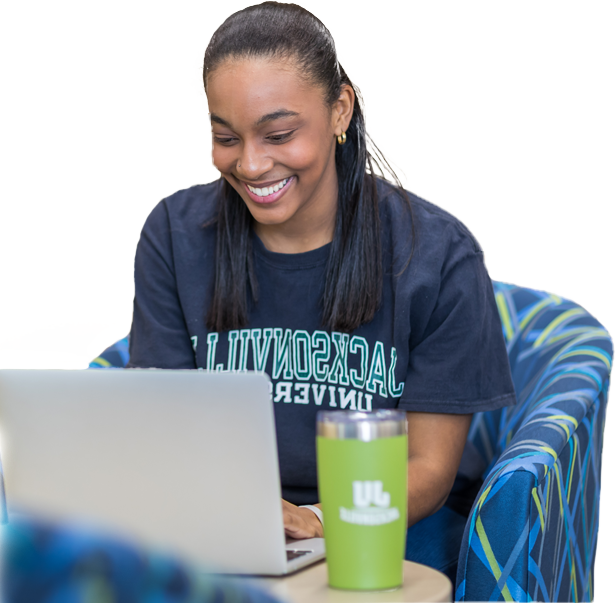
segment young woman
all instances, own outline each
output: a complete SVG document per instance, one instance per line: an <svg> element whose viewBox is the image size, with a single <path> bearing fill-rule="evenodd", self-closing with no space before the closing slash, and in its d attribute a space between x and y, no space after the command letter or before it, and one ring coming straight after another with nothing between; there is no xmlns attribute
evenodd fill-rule
<svg viewBox="0 0 616 603"><path fill-rule="evenodd" d="M204 79L213 133L213 162L222 175L219 181L183 190L162 201L147 219L137 250L135 273L136 290L130 350L131 367L194 368L228 371L265 370L271 378L282 484L285 527L291 537L322 536L322 526L316 513L302 505L318 506L315 448L315 420L318 409L356 409L399 408L408 412L408 519L410 527L441 508L452 487L461 458L472 413L515 403L508 361L490 281L480 247L468 230L451 215L378 176L388 164L369 153L359 93L337 60L333 37L318 19L297 5L269 2L232 14L214 34L205 53ZM428 558L435 547L409 532L409 557L446 569L451 560Z"/></svg>

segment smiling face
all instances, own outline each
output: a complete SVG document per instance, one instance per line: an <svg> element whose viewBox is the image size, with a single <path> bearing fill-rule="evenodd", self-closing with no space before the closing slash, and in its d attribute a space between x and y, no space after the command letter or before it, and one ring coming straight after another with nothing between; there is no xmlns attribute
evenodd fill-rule
<svg viewBox="0 0 616 603"><path fill-rule="evenodd" d="M253 59L229 59L207 77L207 94L213 133L213 163L246 204L255 221L254 229L270 250L290 253L314 249L332 240L336 212L338 187L335 164L336 135L346 130L350 121L354 99L352 91L348 86L342 91L340 99L330 108L325 105L323 88L312 85L300 76L293 61L257 58Z"/></svg>

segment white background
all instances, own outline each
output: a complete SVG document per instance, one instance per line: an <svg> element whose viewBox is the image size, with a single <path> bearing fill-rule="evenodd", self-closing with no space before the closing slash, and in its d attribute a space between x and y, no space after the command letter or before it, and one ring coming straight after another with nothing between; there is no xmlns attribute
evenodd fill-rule
<svg viewBox="0 0 616 603"><path fill-rule="evenodd" d="M368 131L399 172L405 186L464 220L483 246L489 271L494 279L549 291L577 301L616 334L614 266L616 135L616 5L610 2L494 1L345 2L308 0L302 3L332 30L344 68L364 94ZM0 34L1 78L0 219L0 368L80 368L130 329L133 296L132 263L141 225L156 202L177 190L218 177L211 164L207 106L201 83L202 55L213 31L229 14L248 5L244 2L112 0L104 1L4 2ZM616 504L614 425L611 410L608 414L604 455L601 525L596 566L596 601L607 601L610 580L609 543L616 539L616 526L608 510Z"/></svg>

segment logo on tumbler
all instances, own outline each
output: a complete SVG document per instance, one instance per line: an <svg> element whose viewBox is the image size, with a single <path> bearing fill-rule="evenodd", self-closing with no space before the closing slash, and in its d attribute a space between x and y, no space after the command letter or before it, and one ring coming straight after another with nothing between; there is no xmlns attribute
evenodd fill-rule
<svg viewBox="0 0 616 603"><path fill-rule="evenodd" d="M389 523L399 519L400 515L399 511L397 507L390 508L390 493L383 490L383 485L381 481L354 481L352 485L353 491L353 509L339 508L340 514L340 519L345 522L362 525L380 525Z"/></svg>

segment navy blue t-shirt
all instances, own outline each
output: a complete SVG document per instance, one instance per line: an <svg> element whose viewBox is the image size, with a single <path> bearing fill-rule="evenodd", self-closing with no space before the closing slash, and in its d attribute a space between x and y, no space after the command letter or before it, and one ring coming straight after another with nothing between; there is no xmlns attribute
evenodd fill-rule
<svg viewBox="0 0 616 603"><path fill-rule="evenodd" d="M216 216L220 185L219 181L182 190L158 203L146 221L136 252L134 313L130 341L130 367L199 368L216 371L264 370L271 379L283 497L297 505L317 502L315 438L316 412L321 409L348 409L369 410L384 408L441 413L474 413L516 403L497 307L480 246L463 224L443 210L409 193L415 234L413 257L406 267L411 249L411 214L406 203L390 184L379 182L384 278L381 306L371 322L350 333L328 332L321 324L321 303L330 244L299 255L270 252L253 232L254 265L258 282L258 302L252 305L247 328L215 333L206 328L205 317L212 293L216 255L216 225L203 226Z"/></svg>

